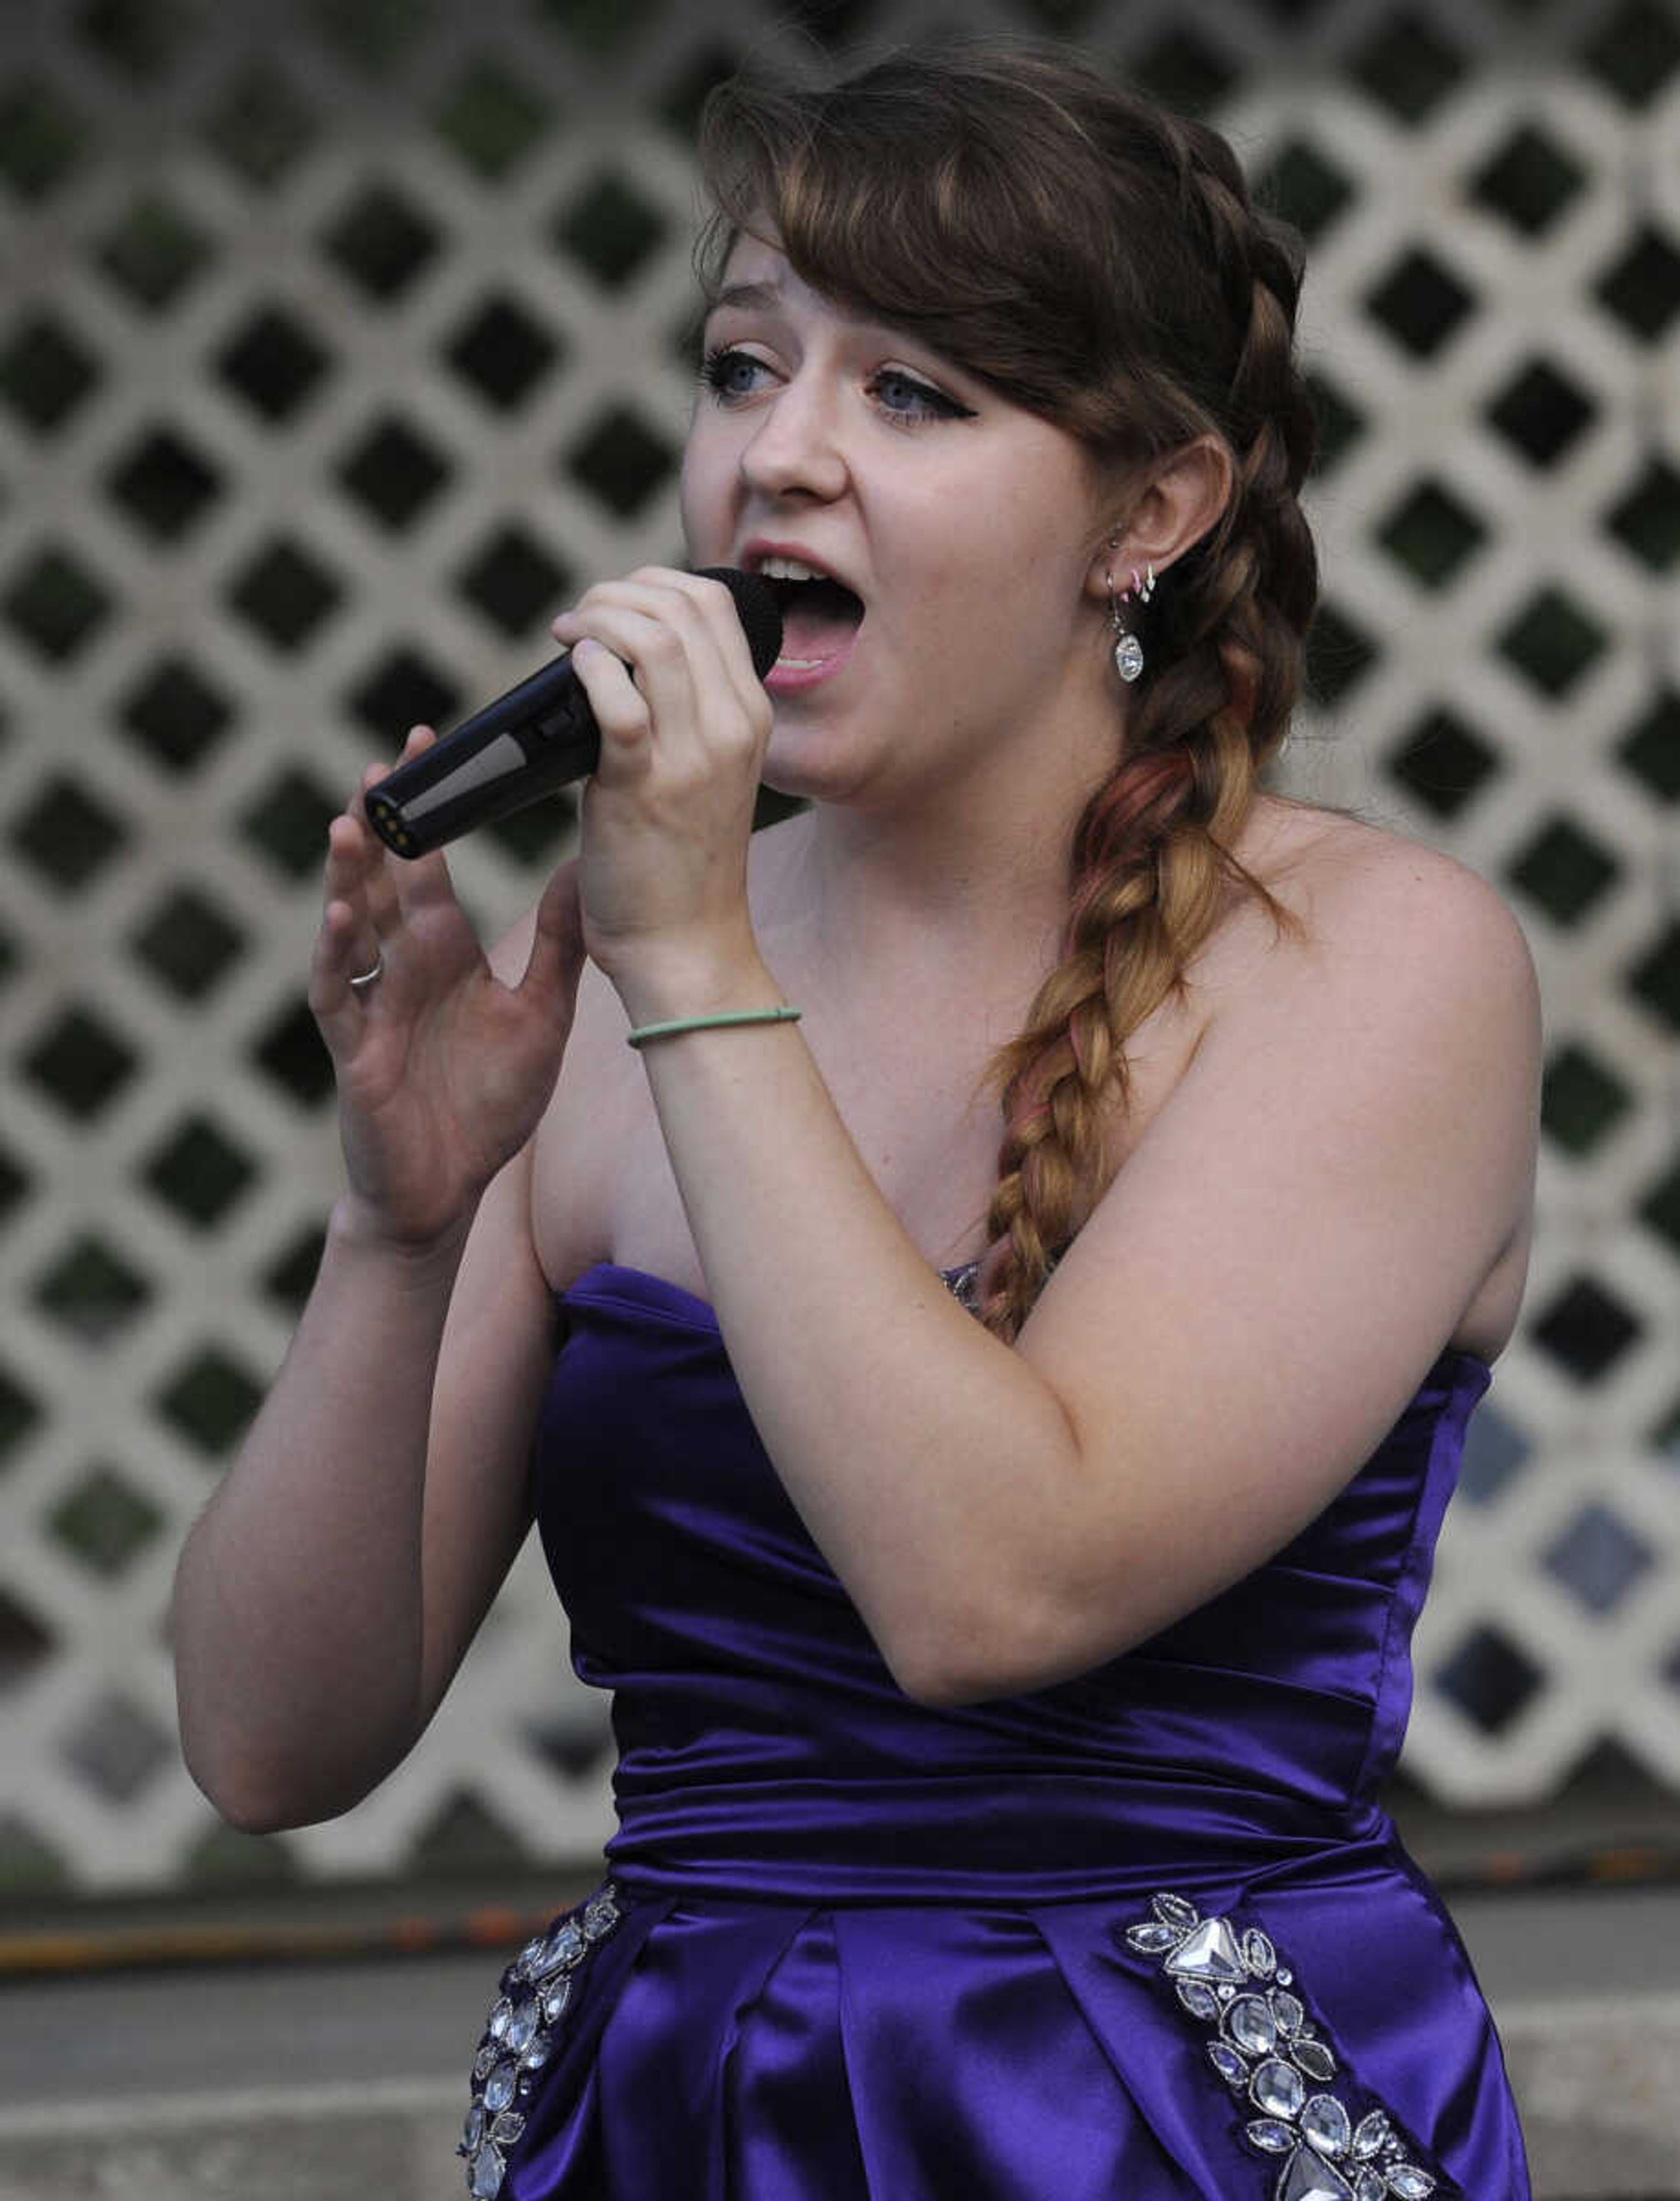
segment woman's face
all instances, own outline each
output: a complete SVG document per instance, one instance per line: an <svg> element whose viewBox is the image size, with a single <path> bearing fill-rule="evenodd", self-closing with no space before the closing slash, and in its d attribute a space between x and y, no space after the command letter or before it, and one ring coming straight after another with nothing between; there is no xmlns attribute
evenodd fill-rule
<svg viewBox="0 0 1680 2201"><path fill-rule="evenodd" d="M733 564L793 581L810 571L842 585L783 587L786 633L781 660L767 683L777 707L766 776L784 791L866 802L933 770L943 774L1008 743L1025 755L1035 722L1064 723L1071 689L1099 701L1110 744L1116 719L1103 689L1105 607L1089 585L1092 555L1105 532L1090 461L1069 434L1002 398L910 336L841 309L800 281L780 250L745 235L736 244L705 331L706 368L682 471L682 512L695 565Z"/></svg>

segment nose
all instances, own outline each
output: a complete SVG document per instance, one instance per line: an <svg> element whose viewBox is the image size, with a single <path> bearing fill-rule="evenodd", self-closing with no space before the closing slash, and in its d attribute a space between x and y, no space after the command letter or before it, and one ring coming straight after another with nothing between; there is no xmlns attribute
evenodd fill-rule
<svg viewBox="0 0 1680 2201"><path fill-rule="evenodd" d="M790 378L760 414L754 432L743 448L740 462L743 477L749 486L769 496L830 502L843 493L849 478L835 412L837 394L808 368Z"/></svg>

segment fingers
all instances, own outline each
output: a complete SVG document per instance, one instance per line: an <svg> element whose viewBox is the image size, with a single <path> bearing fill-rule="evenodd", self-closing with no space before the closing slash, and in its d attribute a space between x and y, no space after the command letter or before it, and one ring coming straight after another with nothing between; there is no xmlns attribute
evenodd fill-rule
<svg viewBox="0 0 1680 2201"><path fill-rule="evenodd" d="M373 985L352 983L385 967L399 951L408 908L449 884L440 856L407 865L394 860L367 821L364 797L392 768L375 763L364 771L358 793L346 810L329 824L324 879L325 908L310 974L309 1001L331 1046L350 1036L373 1002ZM430 728L414 727L403 745L402 760L420 753L438 737Z"/></svg>
<svg viewBox="0 0 1680 2201"><path fill-rule="evenodd" d="M351 812L363 828L375 866L370 871L368 887L375 923L382 934L398 926L408 910L453 897L447 863L439 852L395 860L367 822L366 797L396 767L377 763L367 767ZM430 725L416 725L410 730L396 764L407 763L436 744L439 736Z"/></svg>
<svg viewBox="0 0 1680 2201"><path fill-rule="evenodd" d="M667 737L661 751L667 758L684 744L680 723L691 715L691 697L685 692L680 704L674 703L668 682L654 683L645 673L635 677L615 649L587 636L573 645L571 661L600 733L601 747L592 780L609 785L620 781L628 771L640 772L646 766L655 723L655 707L649 691L657 690L661 696L661 721Z"/></svg>
<svg viewBox="0 0 1680 2201"><path fill-rule="evenodd" d="M327 901L311 963L308 987L308 1002L334 1056L343 1054L361 1028L362 1006L350 980L361 971L373 967L381 950L376 939L370 953L367 944L369 930L363 912L350 900L335 896ZM339 819L330 831L330 838L350 821Z"/></svg>
<svg viewBox="0 0 1680 2201"><path fill-rule="evenodd" d="M556 639L573 644L575 667L605 731L633 743L652 719L664 734L681 731L672 720L674 706L709 748L720 735L743 728L751 741L761 740L768 731L770 707L729 592L720 583L655 566L591 590L573 610L553 622ZM578 649L585 641L596 642L620 661L617 678L594 651ZM720 702L728 707L724 720L705 707Z"/></svg>
<svg viewBox="0 0 1680 2201"><path fill-rule="evenodd" d="M361 946L368 951L364 960L371 962L379 941L382 918L391 930L395 910L394 895L388 882L378 843L358 814L350 812L333 819L329 826L324 887L326 903L345 905L351 913Z"/></svg>
<svg viewBox="0 0 1680 2201"><path fill-rule="evenodd" d="M376 930L391 930L398 921L399 907L396 866L367 820L365 802L367 795L389 776L390 767L379 763L365 768L351 814L359 830L358 851L362 859L362 885L370 916ZM404 747L403 756L411 754L412 743Z"/></svg>
<svg viewBox="0 0 1680 2201"><path fill-rule="evenodd" d="M448 865L440 851L414 858L395 859L367 820L366 797L395 767L377 762L364 770L359 792L347 813L355 822L361 834L357 847L363 861L360 883L373 930L383 939L397 935L408 916L422 907L454 901ZM432 728L420 725L410 730L397 763L406 763L435 744L439 737Z"/></svg>
<svg viewBox="0 0 1680 2201"><path fill-rule="evenodd" d="M586 955L579 892L579 865L575 858L561 867L549 884L537 906L534 934L526 967L518 990L543 992L566 1003L568 1012L573 1002Z"/></svg>

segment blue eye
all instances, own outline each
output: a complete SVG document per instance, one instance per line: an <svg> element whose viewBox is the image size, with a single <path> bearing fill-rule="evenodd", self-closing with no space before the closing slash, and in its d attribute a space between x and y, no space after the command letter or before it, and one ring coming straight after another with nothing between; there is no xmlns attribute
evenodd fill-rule
<svg viewBox="0 0 1680 2201"><path fill-rule="evenodd" d="M869 397L895 426L913 426L933 420L973 418L972 409L906 370L890 367L872 373L866 385ZM772 370L763 360L737 347L720 345L706 351L702 367L702 384L721 405L737 404L755 395Z"/></svg>
<svg viewBox="0 0 1680 2201"><path fill-rule="evenodd" d="M890 367L880 371L871 379L871 393L889 414L904 420L972 418L972 410L905 370Z"/></svg>
<svg viewBox="0 0 1680 2201"><path fill-rule="evenodd" d="M765 371L764 362L743 351L725 346L714 348L706 352L702 368L702 383L724 402L749 395L757 385L755 377Z"/></svg>

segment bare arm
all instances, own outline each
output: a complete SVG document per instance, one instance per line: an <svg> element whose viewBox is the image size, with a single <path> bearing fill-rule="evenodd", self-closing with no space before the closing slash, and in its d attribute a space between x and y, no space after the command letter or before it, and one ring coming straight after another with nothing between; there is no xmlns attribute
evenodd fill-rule
<svg viewBox="0 0 1680 2201"><path fill-rule="evenodd" d="M421 1733L525 1534L524 1464L541 1393L550 1311L520 1216L528 1170L514 1162L487 1195L469 1241L408 1253L361 1236L342 1204L334 1212L320 1272L289 1354L232 1470L187 1541L177 1576L174 1635L182 1736L189 1767L226 1817L251 1831L312 1822L350 1808L402 1758Z"/></svg>
<svg viewBox="0 0 1680 2201"><path fill-rule="evenodd" d="M1315 868L1307 948L1277 943L1227 987L1185 1070L1056 1271L1012 1351L978 1327L941 1288L861 1160L796 1024L689 1030L649 1046L643 1058L675 1177L742 1393L781 1482L908 1693L944 1703L1037 1689L1115 1657L1263 1562L1327 1504L1382 1438L1523 1227L1532 1196L1540 1046L1534 974L1519 931L1495 895L1464 868L1389 836L1372 836L1356 859ZM781 989L759 952L744 888L747 822L769 718L721 590L654 567L591 591L554 630L568 643L602 729L602 760L585 794L581 901L589 949L636 1025L774 1003Z"/></svg>
<svg viewBox="0 0 1680 2201"><path fill-rule="evenodd" d="M755 1424L789 1493L909 1693L950 1703L1046 1687L1121 1653L1263 1562L1328 1503L1389 1428L1520 1224L1530 1198L1539 1045L1532 974L1518 931L1489 889L1459 868L1400 844L1325 906L1313 952L1279 948L1241 999L1230 1003L1055 1273L1012 1352L986 1334L941 1291L863 1170L796 1027L692 1033L647 1051L647 1069L714 1304ZM682 998L774 999L773 982L748 959L706 981L692 967L626 990L633 1016L669 1016Z"/></svg>
<svg viewBox="0 0 1680 2201"><path fill-rule="evenodd" d="M350 1187L334 1209L321 1270L287 1359L232 1470L187 1541L177 1575L174 1635L183 1744L194 1777L236 1825L264 1829L329 1817L358 1801L406 1752L425 1727L526 1529L525 1468L551 1346L552 1303L532 1245L529 1141L557 1075L582 959L568 878L562 877L492 971L455 906L441 858L398 871L355 816L336 821L310 998L336 1059ZM347 983L378 936L387 970L371 993L358 997Z"/></svg>

